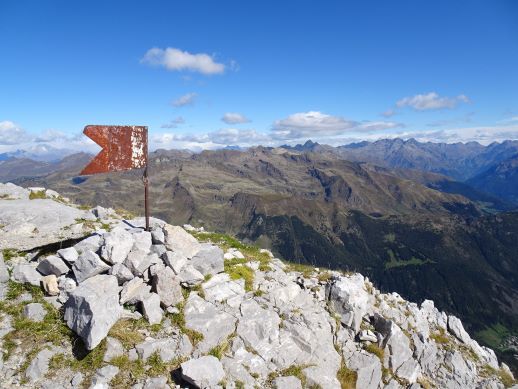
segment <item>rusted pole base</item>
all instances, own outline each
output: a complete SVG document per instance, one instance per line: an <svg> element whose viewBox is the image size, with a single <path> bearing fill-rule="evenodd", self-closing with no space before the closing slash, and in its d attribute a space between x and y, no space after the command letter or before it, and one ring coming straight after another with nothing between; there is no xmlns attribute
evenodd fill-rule
<svg viewBox="0 0 518 389"><path fill-rule="evenodd" d="M146 231L150 231L149 209L149 199L148 188L149 184L148 173L148 167L146 166L144 170L143 177L144 188L145 206L145 215Z"/></svg>

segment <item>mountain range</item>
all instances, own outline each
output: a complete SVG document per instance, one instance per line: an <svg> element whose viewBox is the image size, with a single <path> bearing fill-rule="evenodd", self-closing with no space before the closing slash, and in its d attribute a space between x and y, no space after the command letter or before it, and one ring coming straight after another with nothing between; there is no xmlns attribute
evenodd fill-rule
<svg viewBox="0 0 518 389"><path fill-rule="evenodd" d="M518 329L518 213L516 209L516 185L512 181L517 171L518 141L508 141L484 146L477 143L457 144L420 143L414 140L392 139L334 147L311 142L296 146L258 147L242 150L221 150L198 153L173 150L158 150L150 154L151 194L152 214L174 224L188 223L235 235L244 240L268 247L288 260L322 267L363 272L382 290L396 291L406 298L421 301L426 298L433 299L440 309L459 315L480 341L500 350L504 359L513 362L512 351L503 352ZM139 214L143 211L143 190L140 171L82 177L77 174L91 157L85 153L67 157L58 163L33 162L34 169L25 158L0 162L0 181L12 181L23 186L42 186L54 189L76 202L126 209Z"/></svg>

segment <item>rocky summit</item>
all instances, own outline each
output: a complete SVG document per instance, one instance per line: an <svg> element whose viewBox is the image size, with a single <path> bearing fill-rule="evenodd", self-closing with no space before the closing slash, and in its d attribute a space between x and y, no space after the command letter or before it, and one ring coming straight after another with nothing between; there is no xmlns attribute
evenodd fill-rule
<svg viewBox="0 0 518 389"><path fill-rule="evenodd" d="M419 304L407 301L395 293L383 294L365 277L357 273L344 273L284 262L269 251L243 244L229 236L207 232L190 226L174 226L153 218L151 231L144 231L142 218L130 219L106 208L80 209L57 194L41 188L25 189L9 184L0 184L0 345L2 353L0 364L0 386L36 388L320 388L325 389L356 388L365 389L392 388L518 388L512 373L504 363L500 363L492 350L481 346L467 334L460 319L436 309L432 300L425 300Z"/></svg>

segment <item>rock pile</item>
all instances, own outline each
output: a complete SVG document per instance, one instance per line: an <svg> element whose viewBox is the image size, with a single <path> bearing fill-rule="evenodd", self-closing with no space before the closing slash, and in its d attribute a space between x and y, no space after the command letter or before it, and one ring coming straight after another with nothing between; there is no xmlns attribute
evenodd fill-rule
<svg viewBox="0 0 518 389"><path fill-rule="evenodd" d="M103 353L99 366L92 372L74 370L74 364L65 367L55 363L56 355L71 355L73 345L64 340L58 345L50 345L35 354L22 349L0 362L0 385L33 387L96 388L120 387L149 388L189 387L202 388L310 388L335 389L353 387L365 389L392 388L502 388L513 385L514 379L507 366L499 363L493 351L478 344L464 329L460 320L436 309L432 301L426 300L419 305L405 300L395 293L382 295L363 275L305 268L303 272L276 258L267 250L260 251L200 230L193 231L200 241L183 228L153 218L151 232L144 231L141 219L126 221L98 207L92 215L105 229L98 229L76 243L46 255L11 256L8 262L0 258L0 292L5 304L0 306L0 344L5 352L7 335L16 329L13 306L19 304L24 319L35 323L44 320L51 306L61 310L65 324L79 336L92 354L102 347ZM8 290L17 283L26 283L43 288L46 306L34 301L30 294L19 295L15 301L9 301ZM123 331L138 324L141 332ZM51 376L54 368L61 373ZM157 374L157 363L163 368Z"/></svg>

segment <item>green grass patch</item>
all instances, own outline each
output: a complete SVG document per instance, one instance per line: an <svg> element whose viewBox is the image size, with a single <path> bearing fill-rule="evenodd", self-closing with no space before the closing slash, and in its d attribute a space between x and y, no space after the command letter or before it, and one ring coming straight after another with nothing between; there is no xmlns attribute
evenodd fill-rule
<svg viewBox="0 0 518 389"><path fill-rule="evenodd" d="M181 302L176 306L179 311L179 313L167 314L171 320L171 324L177 326L181 331L183 333L187 335L194 346L204 339L203 334L191 329L186 327L184 311L184 306L185 302Z"/></svg>
<svg viewBox="0 0 518 389"><path fill-rule="evenodd" d="M304 369L311 365L293 365L280 371L270 373L268 377L267 382L272 386L274 380L278 377L282 377L295 376L301 381L303 389L304 387L305 389L307 381L305 376L303 373Z"/></svg>
<svg viewBox="0 0 518 389"><path fill-rule="evenodd" d="M227 339L222 342L222 343L210 350L208 354L213 356L221 360L230 346L229 340Z"/></svg>
<svg viewBox="0 0 518 389"><path fill-rule="evenodd" d="M444 345L449 343L451 341L450 340L447 336L445 331L443 328L439 328L438 330L430 334L430 338L434 340L437 344Z"/></svg>
<svg viewBox="0 0 518 389"><path fill-rule="evenodd" d="M337 378L340 383L341 389L356 389L357 375L357 373L347 367L342 358L342 362L340 368L337 373Z"/></svg>
<svg viewBox="0 0 518 389"><path fill-rule="evenodd" d="M392 250L388 248L387 253L389 256L389 261L384 263L385 269L389 269L398 267L413 266L418 266L423 265L428 263L432 263L434 262L428 259L423 260L413 256L408 260L404 260L398 259Z"/></svg>
<svg viewBox="0 0 518 389"><path fill-rule="evenodd" d="M365 344L364 348L366 351L377 356L383 364L384 356L384 349L380 347L376 344L375 343L371 343L366 345Z"/></svg>
<svg viewBox="0 0 518 389"><path fill-rule="evenodd" d="M229 235L218 233L194 232L190 232L195 238L202 242L209 242L217 245L225 251L231 248L239 250L246 258L245 262L252 261L259 261L259 269L262 271L269 271L271 259L267 253L261 253L258 246L245 244L236 239L236 238Z"/></svg>
<svg viewBox="0 0 518 389"><path fill-rule="evenodd" d="M245 291L253 291L254 272L251 268L244 264L248 260L244 259L239 259L235 258L230 260L225 260L224 265L224 271L229 275L232 280L244 279L245 283Z"/></svg>
<svg viewBox="0 0 518 389"><path fill-rule="evenodd" d="M3 340L5 349L4 360L8 360L15 349L19 347L22 350L34 350L36 345L42 345L46 343L51 343L58 346L68 342L75 337L74 333L68 328L62 319L61 312L43 299L43 294L40 288L27 284L22 284L9 281L5 300L0 302L0 311L11 316L13 330L4 336ZM30 293L32 297L32 302L37 302L42 304L47 312L42 322L34 322L28 319L23 316L23 308L30 302L15 303L15 300L24 292Z"/></svg>
<svg viewBox="0 0 518 389"><path fill-rule="evenodd" d="M30 200L41 199L47 199L47 197L45 191L31 191L30 195L29 193L29 198Z"/></svg>
<svg viewBox="0 0 518 389"><path fill-rule="evenodd" d="M504 340L511 335L511 331L503 325L499 323L497 323L483 330L476 333L477 338L488 346L494 349L500 349L503 340Z"/></svg>
<svg viewBox="0 0 518 389"><path fill-rule="evenodd" d="M9 261L16 257L18 257L22 256L22 257L26 256L26 254L17 250L8 248L2 250L2 254L4 259L4 261Z"/></svg>
<svg viewBox="0 0 518 389"><path fill-rule="evenodd" d="M112 327L109 332L109 336L118 339L123 345L127 349L133 348L137 344L143 342L145 338L143 334L139 330L145 329L149 325L145 319L142 318L138 320L126 319L121 319L116 322Z"/></svg>
<svg viewBox="0 0 518 389"><path fill-rule="evenodd" d="M285 264L287 265L286 272L297 272L302 273L302 277L308 278L312 276L316 269L312 266L307 264L288 262Z"/></svg>

